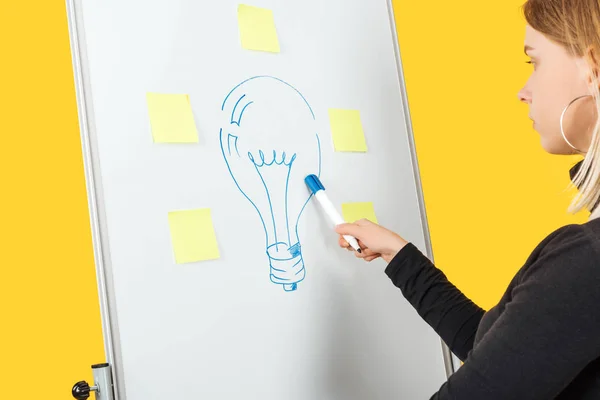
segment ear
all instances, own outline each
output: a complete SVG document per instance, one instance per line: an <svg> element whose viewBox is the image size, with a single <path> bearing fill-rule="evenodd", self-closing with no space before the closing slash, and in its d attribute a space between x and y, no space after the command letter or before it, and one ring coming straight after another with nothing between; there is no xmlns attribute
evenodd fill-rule
<svg viewBox="0 0 600 400"><path fill-rule="evenodd" d="M594 80L598 83L600 76L600 52L591 45L587 48L585 53L585 57L584 57L590 68L591 73L587 77L587 82L590 86Z"/></svg>

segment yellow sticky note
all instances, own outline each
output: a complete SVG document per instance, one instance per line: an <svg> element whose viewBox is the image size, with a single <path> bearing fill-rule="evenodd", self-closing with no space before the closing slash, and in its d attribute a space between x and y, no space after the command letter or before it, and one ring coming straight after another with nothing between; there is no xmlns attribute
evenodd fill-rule
<svg viewBox="0 0 600 400"><path fill-rule="evenodd" d="M212 221L210 209L201 209L174 211L168 213L168 218L172 244L176 262L178 264L207 260L216 259L220 257L218 246Z"/></svg>
<svg viewBox="0 0 600 400"><path fill-rule="evenodd" d="M146 97L154 143L198 143L198 136L189 98L188 94L177 94L147 93Z"/></svg>
<svg viewBox="0 0 600 400"><path fill-rule="evenodd" d="M344 220L352 223L364 218L370 220L371 222L378 223L372 202L354 202L352 203L346 203L342 204L342 212Z"/></svg>
<svg viewBox="0 0 600 400"><path fill-rule="evenodd" d="M367 148L359 111L358 110L338 109L328 109L335 152L366 152Z"/></svg>
<svg viewBox="0 0 600 400"><path fill-rule="evenodd" d="M238 7L238 22L242 47L246 49L251 50L279 53L280 49L272 10L240 4Z"/></svg>

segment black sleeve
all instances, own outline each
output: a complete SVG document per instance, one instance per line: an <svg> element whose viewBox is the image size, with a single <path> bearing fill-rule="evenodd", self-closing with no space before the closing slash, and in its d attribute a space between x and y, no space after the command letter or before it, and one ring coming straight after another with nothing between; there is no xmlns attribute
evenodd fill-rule
<svg viewBox="0 0 600 400"><path fill-rule="evenodd" d="M394 284L400 289L405 297L412 305L423 319L434 329L457 357L464 361L472 348L476 332L480 321L485 311L470 300L448 280L443 272L434 266L432 262L411 243L407 243L389 264L385 271Z"/></svg>
<svg viewBox="0 0 600 400"><path fill-rule="evenodd" d="M462 399L484 399L488 400L513 399L536 400L556 398L600 353L600 319L597 314L600 301L600 255L597 241L581 233L582 228L576 227L562 231L524 271L510 291L510 299L499 316L474 347L466 361L430 399L437 400Z"/></svg>

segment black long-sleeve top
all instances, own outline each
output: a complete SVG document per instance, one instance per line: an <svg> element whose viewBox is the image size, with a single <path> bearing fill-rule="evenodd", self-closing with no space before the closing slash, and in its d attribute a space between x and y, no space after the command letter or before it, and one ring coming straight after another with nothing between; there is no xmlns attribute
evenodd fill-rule
<svg viewBox="0 0 600 400"><path fill-rule="evenodd" d="M600 217L581 224L572 224L561 227L541 241L512 280L498 304L486 312L461 293L432 262L411 243L403 247L387 267L385 272L422 317L464 363L429 400L456 399L508 400L527 399L600 399ZM485 260L480 260L481 267L485 268Z"/></svg>

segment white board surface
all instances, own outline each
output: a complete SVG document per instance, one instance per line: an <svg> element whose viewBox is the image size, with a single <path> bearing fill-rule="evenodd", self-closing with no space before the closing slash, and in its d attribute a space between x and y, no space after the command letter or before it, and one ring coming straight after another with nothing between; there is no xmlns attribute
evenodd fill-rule
<svg viewBox="0 0 600 400"><path fill-rule="evenodd" d="M108 360L114 365L118 400L179 399L345 399L427 399L445 380L441 341L385 276L383 261L365 264L337 247L337 237L302 183L305 173L319 173L334 203L372 201L380 223L398 232L426 253L429 241L412 154L411 136L388 1L378 0L258 0L246 4L272 9L282 52L274 54L241 49L237 20L238 2L227 0L72 0L70 21L85 155ZM175 264L169 232L168 211L210 207L221 258L189 264ZM199 134L198 144L153 144L145 93L188 93ZM328 108L359 109L368 148L366 153L334 153L328 116Z"/></svg>

